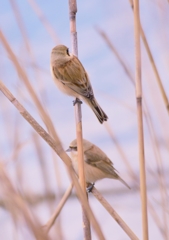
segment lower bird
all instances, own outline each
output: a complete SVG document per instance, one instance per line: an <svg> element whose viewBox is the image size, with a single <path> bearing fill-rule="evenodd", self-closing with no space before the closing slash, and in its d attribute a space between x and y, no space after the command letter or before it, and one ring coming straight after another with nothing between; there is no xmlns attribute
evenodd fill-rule
<svg viewBox="0 0 169 240"><path fill-rule="evenodd" d="M108 178L120 180L124 185L130 189L129 185L118 175L116 170L114 167L112 162L102 150L98 147L92 143L84 139L83 140L84 161L85 162L84 167L85 177L87 185L87 186L90 185L98 180L105 178ZM78 176L78 165L77 144L77 140L75 139L70 143L69 148L65 151L70 152L70 154L71 158L73 167Z"/></svg>
<svg viewBox="0 0 169 240"><path fill-rule="evenodd" d="M100 106L96 100L94 96L94 94L89 78L82 64L77 57L72 54L69 53L69 49L66 46L62 45L58 45L52 49L51 56L51 60L50 65L52 77L53 77L54 81L59 89L66 94L75 97L76 99L80 99L86 102L93 111L98 119L101 124L109 118L107 116Z"/></svg>

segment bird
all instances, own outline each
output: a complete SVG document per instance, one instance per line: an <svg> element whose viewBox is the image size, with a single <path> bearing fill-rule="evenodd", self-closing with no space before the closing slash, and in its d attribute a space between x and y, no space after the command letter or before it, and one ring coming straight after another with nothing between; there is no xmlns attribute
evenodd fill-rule
<svg viewBox="0 0 169 240"><path fill-rule="evenodd" d="M97 146L89 141L85 139L83 139L83 143L84 161L84 171L86 183L87 186L93 186L96 181L104 178L108 178L120 180L124 185L130 189L129 185L118 175L117 171L114 167L113 163L103 151ZM72 160L72 165L77 175L78 175L78 157L77 140L75 139L69 144L69 148L65 152L70 152L71 162ZM90 187L89 187L88 191L91 191Z"/></svg>
<svg viewBox="0 0 169 240"><path fill-rule="evenodd" d="M57 45L57 46L53 48L51 52L50 69L52 77L59 90L68 95L75 97L74 106L79 100L79 99L83 100L93 111L101 124L109 118L107 116L98 103L95 98L91 83L90 82L88 75L79 59L74 55L69 53L69 49L66 46L62 45Z"/></svg>

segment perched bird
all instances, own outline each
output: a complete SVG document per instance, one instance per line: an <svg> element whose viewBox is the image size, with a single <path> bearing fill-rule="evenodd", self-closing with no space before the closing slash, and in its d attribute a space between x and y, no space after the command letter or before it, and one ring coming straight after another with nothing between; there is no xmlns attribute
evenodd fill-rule
<svg viewBox="0 0 169 240"><path fill-rule="evenodd" d="M85 162L84 167L85 176L87 185L89 185L89 183L95 183L95 181L105 178L110 178L120 180L123 184L129 188L130 188L126 182L118 175L115 168L114 167L112 162L102 150L98 147L92 143L84 139L83 140L84 161ZM78 176L78 169L77 148L77 141L76 139L71 142L69 147L70 148L65 151L72 153L70 155L72 160L72 164L74 169Z"/></svg>
<svg viewBox="0 0 169 240"><path fill-rule="evenodd" d="M94 96L93 90L88 76L83 66L77 57L72 54L69 53L69 49L66 46L62 45L58 45L52 49L51 56L51 61L50 65L51 71L52 76L57 86L62 92L66 94L85 101L90 107L94 112L101 124L109 118L107 116L97 102Z"/></svg>

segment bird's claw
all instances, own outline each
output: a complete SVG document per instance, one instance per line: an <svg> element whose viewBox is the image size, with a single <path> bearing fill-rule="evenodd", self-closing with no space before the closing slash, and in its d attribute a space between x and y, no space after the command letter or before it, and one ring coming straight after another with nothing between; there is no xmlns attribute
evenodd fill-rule
<svg viewBox="0 0 169 240"><path fill-rule="evenodd" d="M82 101L80 99L76 98L73 102L73 106L77 105L75 104L78 103L82 104Z"/></svg>
<svg viewBox="0 0 169 240"><path fill-rule="evenodd" d="M92 183L88 184L88 185L86 189L88 193L92 192L93 186L94 188L95 183Z"/></svg>

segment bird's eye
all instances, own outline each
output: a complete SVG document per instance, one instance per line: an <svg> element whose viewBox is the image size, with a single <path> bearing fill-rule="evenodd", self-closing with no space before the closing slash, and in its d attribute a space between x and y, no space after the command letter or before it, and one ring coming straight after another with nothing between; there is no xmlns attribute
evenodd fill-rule
<svg viewBox="0 0 169 240"><path fill-rule="evenodd" d="M67 55L70 56L68 47L67 50Z"/></svg>

